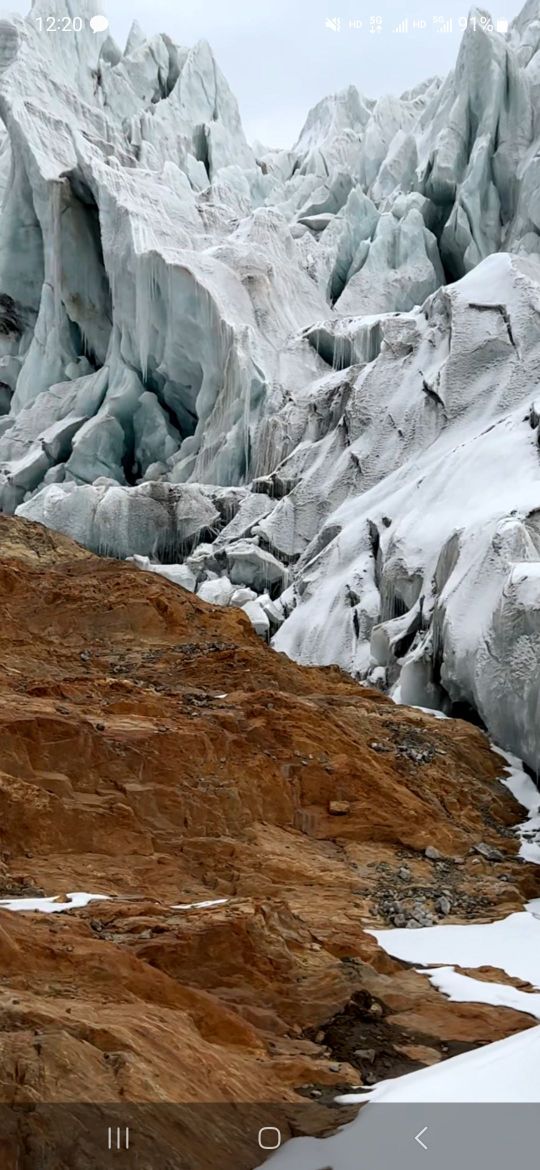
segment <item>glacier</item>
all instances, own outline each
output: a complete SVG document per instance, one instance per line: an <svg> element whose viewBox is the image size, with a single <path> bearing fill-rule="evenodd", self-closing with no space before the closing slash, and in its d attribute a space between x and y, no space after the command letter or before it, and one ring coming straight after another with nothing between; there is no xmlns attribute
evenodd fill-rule
<svg viewBox="0 0 540 1170"><path fill-rule="evenodd" d="M237 103L207 43L180 47L165 33L147 38L135 24L124 49L89 28L95 0L34 0L30 15L0 21L0 507L61 530L97 552L129 559L216 604L238 605L275 648L305 663L333 664L407 702L474 719L538 773L540 727L540 0L529 0L503 36L475 11L463 36L454 70L398 96L370 99L352 84L313 107L294 147L276 150L246 141ZM82 17L82 32L40 33L36 19L52 14Z"/></svg>

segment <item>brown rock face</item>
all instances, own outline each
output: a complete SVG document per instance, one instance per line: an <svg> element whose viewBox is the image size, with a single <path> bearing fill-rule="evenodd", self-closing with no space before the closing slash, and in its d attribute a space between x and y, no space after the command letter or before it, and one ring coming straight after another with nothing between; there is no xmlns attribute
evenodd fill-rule
<svg viewBox="0 0 540 1170"><path fill-rule="evenodd" d="M247 1170L263 1160L256 1133L278 1117L283 1133L320 1132L333 1123L335 1090L396 1075L531 1025L529 1017L504 1009L448 1002L424 978L381 952L365 927L420 913L452 921L498 918L539 892L534 871L517 860L513 826L522 812L498 780L502 765L479 730L459 721L442 721L395 705L332 669L303 669L261 644L242 612L211 607L155 575L90 555L66 539L22 520L0 517L0 750L1 896L60 895L76 890L108 895L110 900L54 915L0 913L1 1102L21 1107L1 1165L35 1147L45 1166L60 1170L99 1165L76 1110L91 1101L100 1141L117 1108L135 1108L140 1157L161 1148L159 1164ZM38 1146L23 1106L56 1103L41 1119ZM473 850L479 842L500 851L503 861L493 861ZM38 1163L12 1160L21 1170Z"/></svg>

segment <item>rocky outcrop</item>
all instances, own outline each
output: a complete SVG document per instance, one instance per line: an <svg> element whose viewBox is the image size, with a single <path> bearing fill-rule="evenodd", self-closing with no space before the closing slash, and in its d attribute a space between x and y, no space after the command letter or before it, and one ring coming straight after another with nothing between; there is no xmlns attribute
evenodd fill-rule
<svg viewBox="0 0 540 1170"><path fill-rule="evenodd" d="M187 1164L250 1170L261 1161L256 1136L261 1125L280 1123L283 1133L326 1132L338 1120L332 1103L337 1091L396 1075L528 1026L530 1017L508 1009L447 1001L418 974L381 951L365 928L408 920L453 921L498 918L538 892L538 872L518 859L513 825L523 814L500 781L501 765L480 730L396 706L379 692L360 686L337 669L300 667L263 644L240 609L211 606L159 574L95 556L37 524L0 518L0 585L4 602L0 639L0 812L2 823L0 895L1 1102L7 1104L65 1103L42 1116L39 1141L60 1170L93 1166L93 1146L82 1136L81 1101L96 1101L93 1132L102 1138L111 1117L134 1117L144 1152L182 1147ZM20 898L64 897L74 889L105 897L52 913L14 913L4 907ZM18 1140L28 1144L33 1118L21 1113Z"/></svg>

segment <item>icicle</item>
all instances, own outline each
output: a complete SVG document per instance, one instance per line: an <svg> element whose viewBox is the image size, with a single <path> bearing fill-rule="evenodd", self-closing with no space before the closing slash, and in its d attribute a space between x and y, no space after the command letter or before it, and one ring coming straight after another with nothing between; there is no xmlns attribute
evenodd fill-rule
<svg viewBox="0 0 540 1170"><path fill-rule="evenodd" d="M54 306L54 322L59 338L63 319L63 310L61 292L62 266L61 255L61 218L63 195L63 182L54 182L52 186L51 206L52 228L52 275Z"/></svg>

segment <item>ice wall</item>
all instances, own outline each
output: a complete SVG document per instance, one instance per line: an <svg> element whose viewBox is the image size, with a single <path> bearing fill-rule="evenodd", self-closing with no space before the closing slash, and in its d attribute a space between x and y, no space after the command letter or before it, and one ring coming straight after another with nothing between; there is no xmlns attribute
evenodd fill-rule
<svg viewBox="0 0 540 1170"><path fill-rule="evenodd" d="M159 567L215 603L243 605L259 631L288 653L306 662L332 662L411 701L470 713L511 749L537 767L540 648L538 571L540 247L540 0L530 0L505 37L471 18L453 72L400 96L371 100L352 85L313 108L293 149L267 151L247 144L236 102L207 44L179 47L164 32L149 39L135 26L124 49L88 30L94 0L36 0L30 19L8 18L0 26L0 192L0 505L69 533L94 549ZM82 32L48 36L37 31L36 16L74 16L82 18Z"/></svg>

